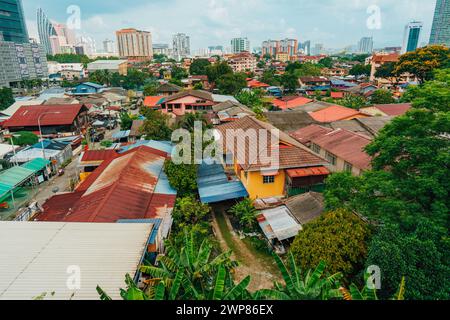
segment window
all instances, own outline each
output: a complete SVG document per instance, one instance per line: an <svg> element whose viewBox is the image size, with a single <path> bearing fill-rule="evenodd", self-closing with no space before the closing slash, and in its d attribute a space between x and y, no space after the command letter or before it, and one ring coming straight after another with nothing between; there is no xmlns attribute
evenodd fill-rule
<svg viewBox="0 0 450 320"><path fill-rule="evenodd" d="M326 152L326 157L327 161L329 161L332 165L336 165L337 161L337 157L333 154L329 152Z"/></svg>
<svg viewBox="0 0 450 320"><path fill-rule="evenodd" d="M313 143L312 143L311 147L312 151L313 151L318 154L320 154L321 150L321 147Z"/></svg>
<svg viewBox="0 0 450 320"><path fill-rule="evenodd" d="M263 184L273 184L275 181L275 176L263 176Z"/></svg>
<svg viewBox="0 0 450 320"><path fill-rule="evenodd" d="M347 172L352 172L353 167L352 164L351 164L347 162L345 162L344 165L344 170Z"/></svg>

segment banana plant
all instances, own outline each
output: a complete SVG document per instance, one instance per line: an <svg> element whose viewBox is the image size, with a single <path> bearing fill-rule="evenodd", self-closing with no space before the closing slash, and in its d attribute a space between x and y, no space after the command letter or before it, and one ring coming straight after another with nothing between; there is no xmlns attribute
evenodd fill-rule
<svg viewBox="0 0 450 320"><path fill-rule="evenodd" d="M376 289L371 289L366 286L360 291L355 284L351 284L348 290L344 288L340 288L341 293L345 300L379 300L379 299L376 293ZM399 301L404 300L405 288L405 278L403 276L397 292L390 300L395 300Z"/></svg>
<svg viewBox="0 0 450 320"><path fill-rule="evenodd" d="M313 270L309 270L304 273L298 267L291 252L288 257L289 269L277 254L273 254L274 258L281 273L284 281L284 285L279 283L274 284L275 289L263 289L258 291L254 294L253 298L257 300L264 299L287 300L319 300L342 299L342 294L339 290L339 283L342 276L339 272L330 276L325 276L324 272L326 267L325 262L320 262L318 266Z"/></svg>

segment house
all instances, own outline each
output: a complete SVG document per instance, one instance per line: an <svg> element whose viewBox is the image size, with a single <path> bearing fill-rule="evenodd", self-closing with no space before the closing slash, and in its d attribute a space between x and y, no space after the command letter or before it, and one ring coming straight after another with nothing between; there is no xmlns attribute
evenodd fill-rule
<svg viewBox="0 0 450 320"><path fill-rule="evenodd" d="M119 288L124 287L124 277L127 273L137 283L140 279L139 267L147 255L149 243L155 230L155 223L106 223L16 222L0 222L0 240L2 244L0 248L0 272L2 276L0 280L0 300L34 300L38 299L53 300L99 300L100 297L96 289L98 285L114 300L122 300ZM80 274L79 282L70 283L70 276Z"/></svg>
<svg viewBox="0 0 450 320"><path fill-rule="evenodd" d="M376 77L375 76L377 70L382 66L387 63L395 63L399 61L400 55L397 53L379 53L381 54L376 54L369 58L367 62L367 63L371 65L371 68L370 81L374 81Z"/></svg>
<svg viewBox="0 0 450 320"><path fill-rule="evenodd" d="M401 103L397 104L379 104L364 108L360 110L362 113L367 114L373 116L385 116L394 117L403 115L408 111L411 109L412 105L409 103Z"/></svg>
<svg viewBox="0 0 450 320"><path fill-rule="evenodd" d="M133 122L130 131L130 136L129 134L130 139L135 141L136 140L142 136L141 132L140 131L141 128L144 124L145 120L133 120Z"/></svg>
<svg viewBox="0 0 450 320"><path fill-rule="evenodd" d="M165 83L167 84L162 84L162 85L158 87L157 91L158 95L164 96L168 96L181 92L183 89L180 87L176 85L169 83Z"/></svg>
<svg viewBox="0 0 450 320"><path fill-rule="evenodd" d="M285 96L285 97L274 99L272 103L276 108L283 110L294 109L305 105L313 101L314 100L305 97L297 96Z"/></svg>
<svg viewBox="0 0 450 320"><path fill-rule="evenodd" d="M361 113L357 110L341 106L335 105L310 113L310 116L315 120L322 123L327 123L342 120L351 120L357 118L367 117L369 116Z"/></svg>
<svg viewBox="0 0 450 320"><path fill-rule="evenodd" d="M115 150L108 149L104 150L86 150L80 154L78 167L80 168L80 180L83 181L93 172L105 161L116 158L118 154Z"/></svg>
<svg viewBox="0 0 450 320"><path fill-rule="evenodd" d="M72 94L77 95L82 95L100 93L105 87L105 86L90 82L86 82L78 85L73 89Z"/></svg>
<svg viewBox="0 0 450 320"><path fill-rule="evenodd" d="M331 92L330 95L331 98L336 99L343 99L344 97L344 92Z"/></svg>
<svg viewBox="0 0 450 320"><path fill-rule="evenodd" d="M10 106L4 110L0 111L0 118L4 119L4 120L8 119L14 115L21 107L26 106L33 106L40 105L44 104L45 100L35 99L30 100L18 101L15 102Z"/></svg>
<svg viewBox="0 0 450 320"><path fill-rule="evenodd" d="M160 102L161 102L165 99L161 96L146 96L143 103L144 106L153 109L158 109Z"/></svg>
<svg viewBox="0 0 450 320"><path fill-rule="evenodd" d="M174 117L178 116L182 116L187 113L200 112L212 112L214 105L227 101L238 102L234 97L214 94L201 90L187 90L167 97L159 103L160 105L160 110L164 113L169 114Z"/></svg>
<svg viewBox="0 0 450 320"><path fill-rule="evenodd" d="M257 60L251 53L247 52L242 52L240 53L239 53L227 56L224 57L228 64L233 70L233 72L244 72L248 71L252 72L256 70L257 66Z"/></svg>
<svg viewBox="0 0 450 320"><path fill-rule="evenodd" d="M23 106L18 109L11 118L4 123L3 127L7 129L11 132L28 131L39 133L39 125L40 125L43 136L60 135L76 135L86 128L88 121L88 115L87 117L88 108L83 104L72 104L68 105L49 105L27 106Z"/></svg>
<svg viewBox="0 0 450 320"><path fill-rule="evenodd" d="M332 78L330 79L332 88L339 89L345 89L357 86L358 85L352 82L340 79L334 78Z"/></svg>
<svg viewBox="0 0 450 320"><path fill-rule="evenodd" d="M266 89L270 87L271 86L267 84L254 79L247 79L247 87L250 89Z"/></svg>
<svg viewBox="0 0 450 320"><path fill-rule="evenodd" d="M291 132L310 125L313 124L318 124L319 122L315 121L302 107L301 110L298 109L290 111L290 110L286 111L268 112L264 113L264 116L271 125L284 132Z"/></svg>
<svg viewBox="0 0 450 320"><path fill-rule="evenodd" d="M369 117L367 118L356 118L351 120L347 120L337 121L326 124L320 124L325 126L327 126L333 129L340 129L338 128L344 129L367 136L373 138L377 136L380 130L386 126L386 125L392 121L393 117Z"/></svg>
<svg viewBox="0 0 450 320"><path fill-rule="evenodd" d="M273 126L249 116L217 127L217 132L223 145L225 161L224 165L229 172L233 172L242 183L247 191L251 199L278 197L284 197L299 191L300 189L308 191L316 185L322 183L329 173L326 167L327 162L300 143L283 132L281 132ZM304 172L296 172L304 168Z"/></svg>
<svg viewBox="0 0 450 320"><path fill-rule="evenodd" d="M115 73L126 76L128 71L128 64L127 60L97 60L93 62L92 62L87 65L87 70L90 74L96 71L107 71L112 74Z"/></svg>
<svg viewBox="0 0 450 320"><path fill-rule="evenodd" d="M301 87L306 89L313 90L327 90L331 88L331 82L328 78L321 76L309 76L305 77L300 77L299 79L299 83Z"/></svg>
<svg viewBox="0 0 450 320"><path fill-rule="evenodd" d="M328 78L333 77L344 77L348 75L349 73L349 69L343 68L323 68L321 71L321 75Z"/></svg>
<svg viewBox="0 0 450 320"><path fill-rule="evenodd" d="M212 123L216 125L227 122L234 121L249 115L254 117L255 113L253 111L244 105L238 102L230 101L225 101L213 106L214 117L212 119Z"/></svg>
<svg viewBox="0 0 450 320"><path fill-rule="evenodd" d="M356 95L360 95L365 97L369 97L372 93L379 89L376 85L369 83L362 83L353 87L342 89L345 93Z"/></svg>
<svg viewBox="0 0 450 320"><path fill-rule="evenodd" d="M355 175L360 175L364 171L370 169L371 165L371 157L363 150L373 140L369 137L343 129L337 129L335 130L321 126L315 125L311 126L298 130L290 135L297 141L308 147L313 151L326 159L330 164L331 171L336 172L350 172Z"/></svg>
<svg viewBox="0 0 450 320"><path fill-rule="evenodd" d="M74 192L55 195L43 204L43 212L36 216L37 221L83 222L112 223L122 219L162 219L165 226L169 231L172 220L171 214L176 201L176 191L172 189L163 170L164 163L168 156L167 153L145 146L140 146L122 153L116 157L105 160L93 173L76 188Z"/></svg>
<svg viewBox="0 0 450 320"><path fill-rule="evenodd" d="M181 80L184 86L185 91L186 90L190 90L194 89L197 84L200 84L202 89L204 90L208 90L211 88L211 84L209 83L208 76L204 75L192 75L187 78L188 79L183 79Z"/></svg>

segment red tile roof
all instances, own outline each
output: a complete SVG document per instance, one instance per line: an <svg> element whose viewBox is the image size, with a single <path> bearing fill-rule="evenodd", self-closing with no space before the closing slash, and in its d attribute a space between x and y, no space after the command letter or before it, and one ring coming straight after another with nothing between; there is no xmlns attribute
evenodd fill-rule
<svg viewBox="0 0 450 320"><path fill-rule="evenodd" d="M296 97L289 97L287 100L286 98L280 99L275 99L272 103L278 108L283 110L296 108L304 105L313 101L312 99L309 99L305 97L300 97L294 96Z"/></svg>
<svg viewBox="0 0 450 320"><path fill-rule="evenodd" d="M117 152L114 150L87 150L86 153L85 151L81 160L82 162L99 161L109 160L118 156Z"/></svg>
<svg viewBox="0 0 450 320"><path fill-rule="evenodd" d="M397 53L391 53L393 54L388 54L374 55L374 57L372 59L373 62L378 63L393 62L397 62L399 59L400 55Z"/></svg>
<svg viewBox="0 0 450 320"><path fill-rule="evenodd" d="M271 86L267 84L259 81L257 80L252 79L248 81L248 87L251 88L267 88Z"/></svg>
<svg viewBox="0 0 450 320"><path fill-rule="evenodd" d="M338 99L344 98L344 92L331 92L331 98Z"/></svg>
<svg viewBox="0 0 450 320"><path fill-rule="evenodd" d="M106 160L77 188L75 193L70 196L63 197L59 196L54 197L44 204L44 212L37 216L38 221L92 222L115 222L120 219L144 219L162 217L172 211L177 195L170 193L166 194L154 193L160 177L165 157L155 154L153 149L142 146L124 153L115 158Z"/></svg>
<svg viewBox="0 0 450 320"><path fill-rule="evenodd" d="M314 176L329 175L330 171L325 167L323 166L319 166L321 167L314 167L295 169L291 169L287 170L287 173L290 178L294 178L305 177Z"/></svg>
<svg viewBox="0 0 450 320"><path fill-rule="evenodd" d="M158 96L146 96L144 102L144 106L152 108L157 106L159 101L164 97Z"/></svg>
<svg viewBox="0 0 450 320"><path fill-rule="evenodd" d="M310 125L308 126L300 129L292 133L289 135L301 143L305 145L309 145L310 142L316 138L324 135L328 133L333 131L333 129L317 125Z"/></svg>
<svg viewBox="0 0 450 320"><path fill-rule="evenodd" d="M411 109L412 105L409 103L405 103L401 104L381 104L375 105L372 107L376 108L388 116L399 116L403 115L408 111Z"/></svg>
<svg viewBox="0 0 450 320"><path fill-rule="evenodd" d="M38 126L38 120L41 115L41 121L40 119L41 126L47 126L68 125L72 124L80 112L86 107L82 104L70 104L66 105L46 105L26 106L22 106L10 119L5 122L3 126L7 128L10 127L29 127Z"/></svg>
<svg viewBox="0 0 450 320"><path fill-rule="evenodd" d="M311 113L310 115L314 120L325 123L327 122L331 122L348 119L348 118L359 115L359 111L349 108L341 106L335 105L337 106L331 106L327 108Z"/></svg>

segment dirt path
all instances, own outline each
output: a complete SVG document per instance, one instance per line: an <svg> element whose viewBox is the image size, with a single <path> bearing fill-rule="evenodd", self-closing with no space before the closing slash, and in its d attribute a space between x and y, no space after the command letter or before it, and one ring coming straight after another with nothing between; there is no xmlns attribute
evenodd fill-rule
<svg viewBox="0 0 450 320"><path fill-rule="evenodd" d="M240 264L236 270L235 277L236 281L241 281L248 275L250 275L252 280L248 288L250 291L254 291L265 288L272 288L274 281L281 281L281 277L275 263L271 257L263 257L262 254L256 254L249 249L249 248L239 237L233 230L231 223L222 207L214 207L213 220L212 225L217 238L223 250L232 250L233 252L232 258L240 262ZM227 230L223 231L223 220L222 223L222 231L218 219L224 219Z"/></svg>

